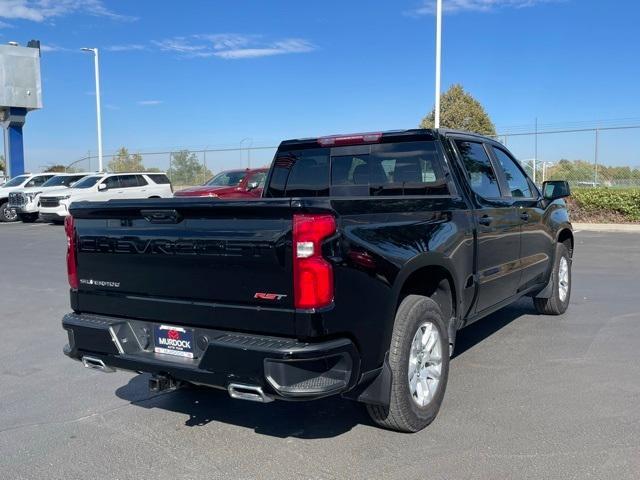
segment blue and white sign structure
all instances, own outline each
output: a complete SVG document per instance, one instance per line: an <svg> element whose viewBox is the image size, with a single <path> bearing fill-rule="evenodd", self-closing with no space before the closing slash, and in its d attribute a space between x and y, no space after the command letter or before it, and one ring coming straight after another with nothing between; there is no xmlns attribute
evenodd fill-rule
<svg viewBox="0 0 640 480"><path fill-rule="evenodd" d="M22 47L12 43L5 45L0 45L0 121L5 131L5 157L7 161L7 175L12 177L18 175L23 174L25 170L24 161L23 134L22 130L28 112L42 108L42 96L40 62L40 45L38 41L30 41L27 47Z"/></svg>

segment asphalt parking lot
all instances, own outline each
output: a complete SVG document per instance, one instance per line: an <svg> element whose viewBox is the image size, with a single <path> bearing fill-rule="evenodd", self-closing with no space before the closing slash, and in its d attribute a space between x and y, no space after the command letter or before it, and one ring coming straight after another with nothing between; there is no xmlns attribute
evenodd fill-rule
<svg viewBox="0 0 640 480"><path fill-rule="evenodd" d="M204 390L149 394L146 376L120 372L109 374L86 370L60 352L67 338L60 326L61 316L69 310L64 256L65 239L62 227L45 224L1 224L0 229L0 323L2 334L0 353L0 479L163 479L230 478L239 479L356 478L449 479L485 478L640 479L640 234L578 232L573 274L572 306L563 317L538 316L527 298L463 330L452 363L446 397L440 415L429 428L417 434L399 434L374 427L359 404L333 399L304 404L274 403L264 405L230 399L224 392Z"/></svg>

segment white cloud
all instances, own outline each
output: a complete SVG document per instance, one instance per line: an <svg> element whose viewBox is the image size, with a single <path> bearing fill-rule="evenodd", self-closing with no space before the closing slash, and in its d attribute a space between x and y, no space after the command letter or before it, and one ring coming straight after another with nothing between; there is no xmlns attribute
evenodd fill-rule
<svg viewBox="0 0 640 480"><path fill-rule="evenodd" d="M227 34L203 34L186 37L176 37L153 43L165 51L172 51L188 57L216 57L226 59L244 59L296 53L304 53L316 50L315 46L307 40L295 38L290 38L274 41L266 42L258 35Z"/></svg>
<svg viewBox="0 0 640 480"><path fill-rule="evenodd" d="M214 55L221 58L230 59L252 58L270 56L294 53L304 53L314 51L316 47L307 41L300 39L287 39L282 41L274 42L271 46L259 48L239 48L215 51Z"/></svg>
<svg viewBox="0 0 640 480"><path fill-rule="evenodd" d="M155 106L163 103L163 101L161 100L142 100L137 102L136 103L140 106Z"/></svg>
<svg viewBox="0 0 640 480"><path fill-rule="evenodd" d="M83 13L95 16L106 17L116 20L132 21L137 18L118 14L110 10L103 4L102 0L2 0L0 3L0 18L27 20L37 22L42 22L51 19L77 13Z"/></svg>
<svg viewBox="0 0 640 480"><path fill-rule="evenodd" d="M109 46L104 48L104 50L113 52L136 51L140 51L148 49L145 45L139 44L124 44L122 45L115 45Z"/></svg>
<svg viewBox="0 0 640 480"><path fill-rule="evenodd" d="M205 40L212 43L212 47L216 50L225 50L242 48L248 45L252 40L260 38L256 35L247 35L223 33L224 34L205 34L195 35L194 38Z"/></svg>
<svg viewBox="0 0 640 480"><path fill-rule="evenodd" d="M175 37L170 39L166 39L161 41L153 41L152 43L160 48L161 50L186 54L192 54L196 52L202 51L207 49L207 45L201 44L194 44L184 37Z"/></svg>
<svg viewBox="0 0 640 480"><path fill-rule="evenodd" d="M13 28L13 25L10 24L2 21L0 21L0 29L5 28Z"/></svg>
<svg viewBox="0 0 640 480"><path fill-rule="evenodd" d="M562 0L447 0L443 2L443 8L445 12L452 13L466 11L486 12L502 8L522 8L531 7L539 4L556 2ZM430 15L435 13L436 0L424 0L421 6L407 13L417 15Z"/></svg>

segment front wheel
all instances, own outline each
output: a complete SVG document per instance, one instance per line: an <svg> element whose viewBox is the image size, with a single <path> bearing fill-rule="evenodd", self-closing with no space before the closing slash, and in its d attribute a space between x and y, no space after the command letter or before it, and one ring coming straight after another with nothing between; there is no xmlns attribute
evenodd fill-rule
<svg viewBox="0 0 640 480"><path fill-rule="evenodd" d="M538 313L549 315L559 315L564 313L567 309L569 305L571 290L571 256L566 245L559 242L556 246L556 256L551 278L552 286L552 292L549 298L533 298L534 305Z"/></svg>
<svg viewBox="0 0 640 480"><path fill-rule="evenodd" d="M8 202L3 202L5 203L0 204L0 222L12 222L17 221L18 215L14 208L10 208Z"/></svg>
<svg viewBox="0 0 640 480"><path fill-rule="evenodd" d="M416 432L428 426L436 417L444 396L448 377L449 365L449 341L446 326L439 305L430 298L418 295L409 295L403 299L396 314L389 356L389 363L392 373L390 406L367 405L368 412L374 422L383 427L402 432Z"/></svg>

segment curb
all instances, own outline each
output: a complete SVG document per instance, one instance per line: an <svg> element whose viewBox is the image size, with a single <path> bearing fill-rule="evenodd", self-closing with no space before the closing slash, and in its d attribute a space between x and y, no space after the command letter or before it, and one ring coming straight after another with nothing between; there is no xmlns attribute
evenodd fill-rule
<svg viewBox="0 0 640 480"><path fill-rule="evenodd" d="M575 232L583 231L598 232L613 232L620 233L618 232L633 233L640 233L640 224L615 224L593 223L572 223Z"/></svg>

